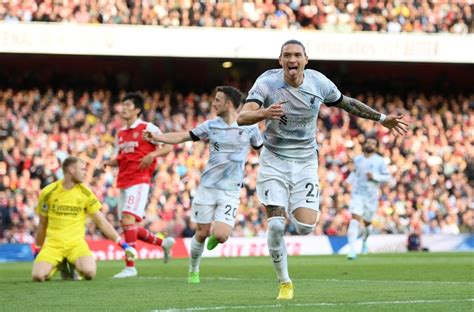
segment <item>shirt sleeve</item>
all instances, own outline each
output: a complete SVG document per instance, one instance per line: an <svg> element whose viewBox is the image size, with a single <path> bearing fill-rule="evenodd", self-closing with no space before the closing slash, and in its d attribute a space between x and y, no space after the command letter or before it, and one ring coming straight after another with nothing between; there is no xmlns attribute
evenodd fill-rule
<svg viewBox="0 0 474 312"><path fill-rule="evenodd" d="M324 76L325 82L322 89L323 95L323 103L328 106L333 106L339 104L342 100L343 97L342 94L331 80Z"/></svg>
<svg viewBox="0 0 474 312"><path fill-rule="evenodd" d="M43 189L40 194L38 201L37 208L36 206L35 212L39 215L43 216L47 216L48 212L48 206L46 202L45 201L45 189Z"/></svg>
<svg viewBox="0 0 474 312"><path fill-rule="evenodd" d="M147 124L146 131L148 131L154 134L162 134L162 132L160 128L152 123L148 122ZM157 145L161 145L162 143L154 141L151 141L152 144Z"/></svg>
<svg viewBox="0 0 474 312"><path fill-rule="evenodd" d="M197 137L201 140L205 140L208 139L209 135L209 121L207 121L200 124L195 128L192 130L191 131L192 134Z"/></svg>
<svg viewBox="0 0 474 312"><path fill-rule="evenodd" d="M265 101L266 98L268 93L267 87L264 80L260 78L258 78L250 90L247 97L245 102L255 102L262 106Z"/></svg>
<svg viewBox="0 0 474 312"><path fill-rule="evenodd" d="M260 149L263 145L263 139L258 128L258 126L253 126L251 129L251 135L250 142L253 148L256 149Z"/></svg>
<svg viewBox="0 0 474 312"><path fill-rule="evenodd" d="M373 175L373 179L378 182L380 183L387 182L390 178L391 177L386 164L383 158L382 157L379 161L378 170Z"/></svg>
<svg viewBox="0 0 474 312"><path fill-rule="evenodd" d="M160 128L152 123L147 123L147 125L146 130L152 132L154 134L162 134L162 132Z"/></svg>
<svg viewBox="0 0 474 312"><path fill-rule="evenodd" d="M90 193L88 196L86 210L88 214L93 214L101 209L102 205L94 193L89 189Z"/></svg>

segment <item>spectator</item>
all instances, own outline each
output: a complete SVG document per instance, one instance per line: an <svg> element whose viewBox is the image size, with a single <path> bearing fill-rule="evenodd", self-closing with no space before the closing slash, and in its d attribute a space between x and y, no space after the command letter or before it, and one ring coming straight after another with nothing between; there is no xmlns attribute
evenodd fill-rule
<svg viewBox="0 0 474 312"><path fill-rule="evenodd" d="M307 29L343 32L362 31L397 32L448 32L460 34L472 33L474 29L472 13L473 4L468 2L452 2L448 4L438 1L393 2L380 0L356 2L346 0L333 2L311 1L239 1L235 3L194 1L182 2L178 5L164 1L138 1L133 3L120 0L103 1L93 0L86 2L60 2L48 0L41 2L29 0L18 2L4 1L0 6L0 20L10 23L35 21L46 22L160 25L167 27L187 26L202 27L268 28L275 29Z"/></svg>
<svg viewBox="0 0 474 312"><path fill-rule="evenodd" d="M474 195L472 186L473 138L469 135L474 129L474 95L449 95L413 93L383 97L366 91L359 96L381 111L382 107L390 112L408 110L414 121L413 128L401 142L394 144L390 133L371 123L352 119L346 114L321 106L317 140L320 146L320 176L327 179L321 179L321 218L314 234L347 235L349 193L343 182L350 171L350 159L361 150L361 132L373 133L380 141L380 152L387 164L394 182L381 188L381 202L374 218L374 233L409 234L414 228L423 233L472 233L474 229L473 221ZM59 160L66 155L75 155L88 160L89 166L86 180L104 205L103 212L117 229L116 202L117 188L113 185L114 170L108 167L104 172L95 170L98 163L113 156L113 137L122 124L110 112L119 109L122 93L114 94L108 90L79 91L75 90L24 90L0 89L0 184L4 189L0 192L1 242L14 242L21 232L26 237L35 232L36 217L32 215L41 187L62 177ZM204 143L180 144L158 164L153 185L144 225L154 232L167 231L177 236L190 234L193 229L187 222L190 215L190 203L194 196L203 167L209 155ZM209 94L148 91L144 90L149 120L160 119L165 132L189 129L211 116ZM255 193L255 179L258 166L258 156L252 152L248 159L237 224L234 236L261 236L266 230L266 222ZM95 238L101 237L91 225L88 235Z"/></svg>

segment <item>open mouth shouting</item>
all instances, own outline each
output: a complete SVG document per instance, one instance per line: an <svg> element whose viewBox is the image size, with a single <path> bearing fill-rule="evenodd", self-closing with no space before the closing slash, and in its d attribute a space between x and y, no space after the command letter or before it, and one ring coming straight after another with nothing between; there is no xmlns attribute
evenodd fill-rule
<svg viewBox="0 0 474 312"><path fill-rule="evenodd" d="M288 66L288 71L290 75L296 75L298 71L298 66Z"/></svg>

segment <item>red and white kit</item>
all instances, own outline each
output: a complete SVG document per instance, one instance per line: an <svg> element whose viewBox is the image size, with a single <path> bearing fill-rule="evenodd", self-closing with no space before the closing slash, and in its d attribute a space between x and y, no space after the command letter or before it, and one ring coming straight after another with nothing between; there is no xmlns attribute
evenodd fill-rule
<svg viewBox="0 0 474 312"><path fill-rule="evenodd" d="M156 160L148 167L143 169L139 169L140 162L146 155L156 150L156 145L143 139L142 134L145 130L154 133L161 133L160 129L151 123L138 119L128 128L122 128L118 134L117 147L118 153L117 158L119 169L117 180L117 187L120 188L120 194L118 208L121 220L121 214L126 213L133 215L140 222L144 216L150 186L150 182L156 165Z"/></svg>

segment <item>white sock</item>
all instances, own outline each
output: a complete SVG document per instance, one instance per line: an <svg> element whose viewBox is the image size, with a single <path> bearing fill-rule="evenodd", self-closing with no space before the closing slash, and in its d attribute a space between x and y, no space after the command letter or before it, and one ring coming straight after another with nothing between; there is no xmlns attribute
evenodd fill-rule
<svg viewBox="0 0 474 312"><path fill-rule="evenodd" d="M201 258L204 248L204 243L200 243L196 240L194 236L193 237L191 243L191 250L190 261L189 272L199 272L199 266Z"/></svg>
<svg viewBox="0 0 474 312"><path fill-rule="evenodd" d="M268 219L268 227L267 242L270 254L273 260L273 264L278 278L280 283L285 282L291 282L291 279L289 278L288 269L287 254L286 245L284 240L285 218L281 217L273 217Z"/></svg>
<svg viewBox="0 0 474 312"><path fill-rule="evenodd" d="M350 222L348 228L347 237L348 235L348 241L350 249L350 253L356 253L355 250L355 244L357 240L359 234L359 230L360 224L359 226L359 221L353 218Z"/></svg>

